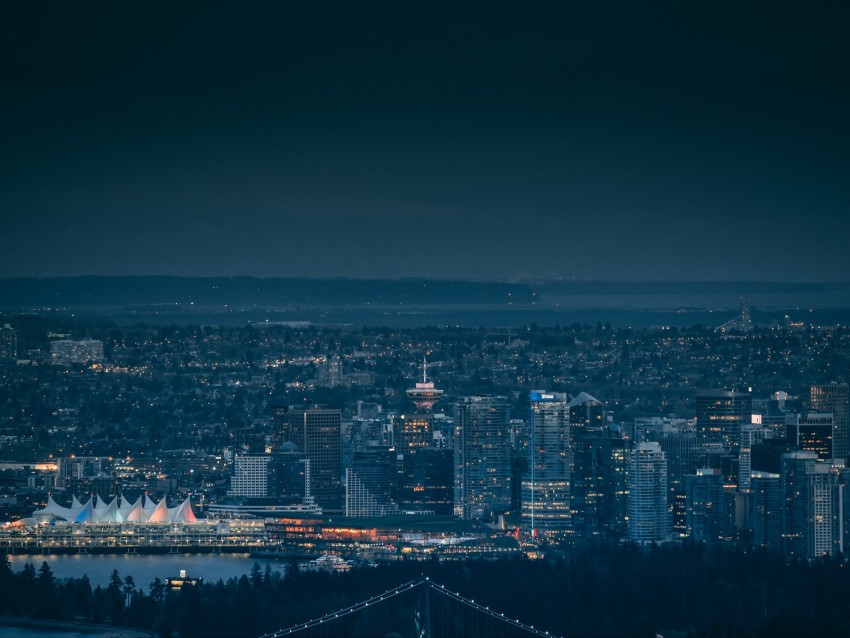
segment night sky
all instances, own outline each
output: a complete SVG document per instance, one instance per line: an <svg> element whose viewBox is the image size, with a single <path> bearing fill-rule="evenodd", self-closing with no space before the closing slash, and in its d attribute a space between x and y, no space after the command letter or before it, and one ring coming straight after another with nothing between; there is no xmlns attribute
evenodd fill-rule
<svg viewBox="0 0 850 638"><path fill-rule="evenodd" d="M850 279L850 6L845 2L540 2L250 3L6 2L0 11L0 277L145 274L510 279L530 277L801 281Z"/></svg>

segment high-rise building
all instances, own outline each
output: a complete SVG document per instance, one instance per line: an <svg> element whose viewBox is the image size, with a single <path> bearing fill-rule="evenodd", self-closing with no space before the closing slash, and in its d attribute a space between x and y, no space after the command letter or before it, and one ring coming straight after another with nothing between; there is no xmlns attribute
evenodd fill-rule
<svg viewBox="0 0 850 638"><path fill-rule="evenodd" d="M781 551L782 547L782 535L784 516L781 479L780 474L753 470L750 477L752 534L751 541L753 547Z"/></svg>
<svg viewBox="0 0 850 638"><path fill-rule="evenodd" d="M511 467L509 417L509 403L504 396L473 396L461 398L454 408L455 429L454 440L454 478L455 492L454 505L455 515L464 519L470 519L491 516L508 510L511 502Z"/></svg>
<svg viewBox="0 0 850 638"><path fill-rule="evenodd" d="M752 422L752 395L748 392L742 392L722 390L697 391L696 402L697 426L698 434L704 442L713 443L720 443L729 448L737 448L740 443L740 431L742 426Z"/></svg>
<svg viewBox="0 0 850 638"><path fill-rule="evenodd" d="M296 444L310 462L310 491L316 502L325 512L342 512L341 452L341 414L339 410L315 407L290 408L284 434L284 440Z"/></svg>
<svg viewBox="0 0 850 638"><path fill-rule="evenodd" d="M830 413L808 412L790 414L786 416L786 440L801 450L815 452L819 461L828 462L833 462L834 434L834 415Z"/></svg>
<svg viewBox="0 0 850 638"><path fill-rule="evenodd" d="M744 424L741 429L740 447L738 453L739 462L738 465L738 486L740 490L748 490L750 487L750 483L752 467L752 452L753 446L757 445L770 438L775 434L774 430L754 424Z"/></svg>
<svg viewBox="0 0 850 638"><path fill-rule="evenodd" d="M736 537L735 518L735 486L725 485L720 469L707 468L697 469L696 474L686 477L687 528L688 536L696 541L712 543L733 541Z"/></svg>
<svg viewBox="0 0 850 638"><path fill-rule="evenodd" d="M4 361L15 360L17 357L17 331L8 323L0 327L0 364Z"/></svg>
<svg viewBox="0 0 850 638"><path fill-rule="evenodd" d="M807 555L806 545L809 524L808 515L808 475L814 473L814 467L817 462L817 455L813 452L797 451L783 454L781 460L782 465L781 480L781 498L783 506L783 549L787 555L802 557Z"/></svg>
<svg viewBox="0 0 850 638"><path fill-rule="evenodd" d="M628 478L627 531L629 539L639 543L668 541L670 534L670 527L668 505L667 464L665 455L657 442L646 442L638 445L629 455Z"/></svg>
<svg viewBox="0 0 850 638"><path fill-rule="evenodd" d="M530 396L530 420L529 471L522 481L522 517L524 525L534 533L566 533L571 525L570 479L570 428L568 403L566 394L537 391L533 391Z"/></svg>
<svg viewBox="0 0 850 638"><path fill-rule="evenodd" d="M811 410L821 413L829 413L833 415L833 458L836 463L846 465L850 448L850 389L846 383L830 383L810 386L809 399L809 406Z"/></svg>
<svg viewBox="0 0 850 638"><path fill-rule="evenodd" d="M600 521L606 535L614 539L620 539L626 535L628 492L628 458L630 451L630 441L623 437L619 427L613 424L609 426L608 448L605 466L602 472L604 489L601 498Z"/></svg>
<svg viewBox="0 0 850 638"><path fill-rule="evenodd" d="M432 446L422 448L414 448L398 454L398 504L403 511L430 512L436 515L453 515L454 479L453 451L449 449L439 449Z"/></svg>
<svg viewBox="0 0 850 638"><path fill-rule="evenodd" d="M688 536L686 517L687 510L686 499L686 477L695 473L695 466L694 459L698 441L696 434L693 430L685 430L675 427L671 427L663 431L660 440L660 446L666 457L668 466L668 483L672 530L675 536L683 538Z"/></svg>
<svg viewBox="0 0 850 638"><path fill-rule="evenodd" d="M610 452L610 447L607 437L609 430L604 406L600 401L582 391L568 402L570 450L570 492L572 527L577 535L587 537L598 535L602 530L600 511L603 490L603 471Z"/></svg>
<svg viewBox="0 0 850 638"><path fill-rule="evenodd" d="M400 512L394 497L397 490L395 483L397 478L396 463L396 454L394 448L380 448L354 451L352 466L346 470L345 499L345 515L351 517L368 517L392 515Z"/></svg>
<svg viewBox="0 0 850 638"><path fill-rule="evenodd" d="M429 413L418 413L401 415L394 419L393 428L394 442L399 452L403 452L418 448L433 446L433 415Z"/></svg>
<svg viewBox="0 0 850 638"><path fill-rule="evenodd" d="M234 458L231 480L231 486L228 492L228 496L236 498L266 498L268 494L268 465L271 459L271 455L247 455L237 454Z"/></svg>

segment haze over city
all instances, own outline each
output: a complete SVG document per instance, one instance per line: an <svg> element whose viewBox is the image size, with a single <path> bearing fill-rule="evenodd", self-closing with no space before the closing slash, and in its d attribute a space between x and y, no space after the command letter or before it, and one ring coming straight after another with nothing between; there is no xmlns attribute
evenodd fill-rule
<svg viewBox="0 0 850 638"><path fill-rule="evenodd" d="M582 278L604 279L830 281L850 279L844 249L849 225L848 6L829 2L789 5L758 3L593 3L481 4L307 3L130 7L105 3L44 6L22 2L3 7L0 65L4 98L0 107L0 214L0 278L81 275L248 275L266 277L423 277L461 279Z"/></svg>

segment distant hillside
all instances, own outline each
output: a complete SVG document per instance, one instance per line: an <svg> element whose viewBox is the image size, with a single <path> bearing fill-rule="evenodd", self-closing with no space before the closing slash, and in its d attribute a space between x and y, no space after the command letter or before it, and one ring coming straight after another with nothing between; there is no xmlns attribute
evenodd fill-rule
<svg viewBox="0 0 850 638"><path fill-rule="evenodd" d="M62 278L26 278L0 279L0 307L85 307L172 304L194 304L203 306L242 305L270 306L305 305L400 305L481 304L528 304L535 300L533 289L529 285L493 282L443 281L419 279L383 280L333 279L303 279L228 277L197 278L152 276L132 277L106 277L85 276Z"/></svg>

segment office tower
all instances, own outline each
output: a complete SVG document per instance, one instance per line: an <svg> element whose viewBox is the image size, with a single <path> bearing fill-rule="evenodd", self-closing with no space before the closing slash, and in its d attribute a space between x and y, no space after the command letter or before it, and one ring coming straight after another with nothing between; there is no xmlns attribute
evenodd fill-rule
<svg viewBox="0 0 850 638"><path fill-rule="evenodd" d="M665 454L668 466L668 484L672 529L674 535L680 538L688 536L686 517L686 477L695 473L694 453L699 443L696 434L693 430L684 430L672 427L663 431L659 441L662 450Z"/></svg>
<svg viewBox="0 0 850 638"><path fill-rule="evenodd" d="M433 415L429 413L415 413L396 417L393 424L393 434L394 442L399 452L403 452L418 448L433 446Z"/></svg>
<svg viewBox="0 0 850 638"><path fill-rule="evenodd" d="M834 434L834 415L830 413L807 412L786 415L786 440L801 450L815 452L819 461L828 462L833 462Z"/></svg>
<svg viewBox="0 0 850 638"><path fill-rule="evenodd" d="M751 543L753 547L780 551L782 547L782 534L784 519L784 512L782 496L781 474L754 470L750 474L752 536Z"/></svg>
<svg viewBox="0 0 850 638"><path fill-rule="evenodd" d="M368 517L398 514L400 510L394 498L396 491L396 454L394 448L381 448L355 451L352 466L346 470L345 496L345 515L351 517Z"/></svg>
<svg viewBox="0 0 850 638"><path fill-rule="evenodd" d="M455 515L464 519L482 518L509 510L511 496L510 459L509 404L504 396L475 396L461 398L454 408L455 429L454 440L454 480L455 490L454 507Z"/></svg>
<svg viewBox="0 0 850 638"><path fill-rule="evenodd" d="M12 360L13 362L17 357L17 331L8 323L0 327L0 362Z"/></svg>
<svg viewBox="0 0 850 638"><path fill-rule="evenodd" d="M850 391L847 383L830 383L810 386L809 399L809 406L811 410L821 413L831 413L834 419L833 428L833 459L838 464L846 465L847 459L850 452Z"/></svg>
<svg viewBox="0 0 850 638"><path fill-rule="evenodd" d="M629 491L627 507L628 516L627 531L629 540L640 543L666 541L669 537L670 531L668 505L667 464L665 455L657 442L639 443L639 445L629 453L628 486Z"/></svg>
<svg viewBox="0 0 850 638"><path fill-rule="evenodd" d="M766 399L753 399L753 423L770 430L773 437L785 437L785 420L786 414L800 410L800 403L798 399L778 390Z"/></svg>
<svg viewBox="0 0 850 638"><path fill-rule="evenodd" d="M231 481L231 486L227 493L231 498L266 498L268 494L268 465L271 459L271 455L247 455L237 454L234 459Z"/></svg>
<svg viewBox="0 0 850 638"><path fill-rule="evenodd" d="M339 410L316 407L294 408L289 409L284 436L285 441L295 443L310 462L310 492L319 506L326 512L340 512L342 508L341 457L341 414Z"/></svg>
<svg viewBox="0 0 850 638"><path fill-rule="evenodd" d="M774 431L765 427L753 424L744 424L741 430L741 442L738 454L738 486L740 490L748 490L750 487L750 480L752 468L752 452L753 446L757 445L770 438L774 435Z"/></svg>
<svg viewBox="0 0 850 638"><path fill-rule="evenodd" d="M450 449L440 449L432 447L412 449L398 455L398 504L402 510L416 512L431 512L436 515L453 515L454 481L454 452Z"/></svg>
<svg viewBox="0 0 850 638"><path fill-rule="evenodd" d="M602 482L602 474L610 449L607 439L608 430L606 414L602 403L585 392L581 392L569 401L568 406L569 417L570 461L570 494L572 527L578 536L588 537L601 534L600 508L603 489Z"/></svg>
<svg viewBox="0 0 850 638"><path fill-rule="evenodd" d="M570 485L570 428L568 404L566 394L534 391L530 395L530 420L529 471L522 481L522 518L524 526L534 533L564 533L570 528L571 520Z"/></svg>
<svg viewBox="0 0 850 638"><path fill-rule="evenodd" d="M696 402L697 426L698 435L704 442L713 443L720 443L729 448L738 447L740 442L740 430L743 425L751 423L752 419L752 398L750 392L743 392L720 390L697 391Z"/></svg>
<svg viewBox="0 0 850 638"><path fill-rule="evenodd" d="M310 470L309 461L293 443L286 443L276 452L271 454L267 469L267 497L279 503L295 503L308 504L312 503L309 484Z"/></svg>
<svg viewBox="0 0 850 638"><path fill-rule="evenodd" d="M686 513L687 535L695 541L712 543L733 541L736 537L735 518L735 491L734 486L725 485L720 469L707 468L695 470L697 474L686 476Z"/></svg>
<svg viewBox="0 0 850 638"><path fill-rule="evenodd" d="M808 496L807 481L808 475L813 473L817 458L815 452L806 452L799 451L782 454L781 490L783 507L783 550L790 556L806 557L806 548L808 525Z"/></svg>
<svg viewBox="0 0 850 638"><path fill-rule="evenodd" d="M623 437L622 433L617 425L611 423L607 441L609 448L607 453L606 462L602 472L604 488L601 498L600 519L604 532L610 538L619 539L625 536L626 530L628 494L628 458L630 451L629 446L631 442Z"/></svg>

